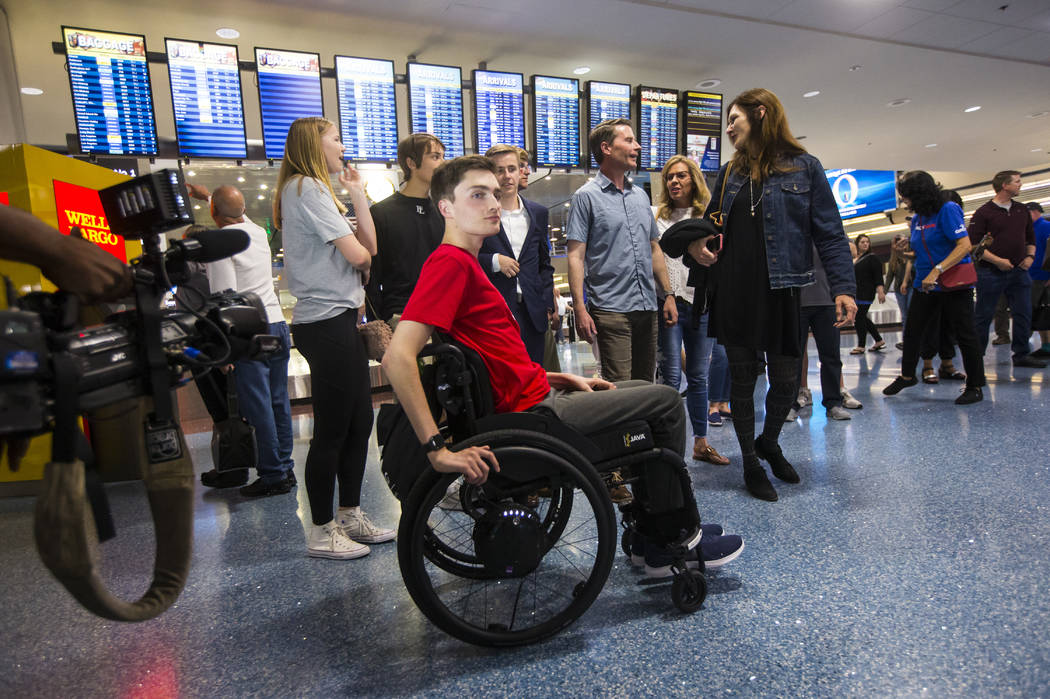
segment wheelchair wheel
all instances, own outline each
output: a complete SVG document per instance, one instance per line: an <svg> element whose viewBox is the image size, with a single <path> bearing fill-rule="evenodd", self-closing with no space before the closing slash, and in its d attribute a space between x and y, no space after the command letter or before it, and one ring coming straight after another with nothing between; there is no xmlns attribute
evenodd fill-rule
<svg viewBox="0 0 1050 699"><path fill-rule="evenodd" d="M704 575L700 570L687 569L675 575L672 586L672 601L677 608L686 613L692 613L700 609L707 593L707 583Z"/></svg>
<svg viewBox="0 0 1050 699"><path fill-rule="evenodd" d="M598 474L580 454L563 442L540 433L517 430L499 430L479 435L457 446L489 445L502 468L481 487L465 485L461 488L462 511L441 509L437 506L455 475L428 471L421 477L404 503L398 538L399 563L405 583L417 607L438 627L461 640L480 645L495 646L527 644L551 636L578 618L597 597L611 569L616 547L616 526L612 506Z"/></svg>

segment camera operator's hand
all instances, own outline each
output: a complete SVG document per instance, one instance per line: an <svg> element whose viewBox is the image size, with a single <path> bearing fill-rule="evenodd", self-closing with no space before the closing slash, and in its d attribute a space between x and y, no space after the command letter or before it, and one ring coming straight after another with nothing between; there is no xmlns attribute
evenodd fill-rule
<svg viewBox="0 0 1050 699"><path fill-rule="evenodd" d="M206 201L210 198L211 195L208 189L204 185L186 183L188 193L191 198Z"/></svg>
<svg viewBox="0 0 1050 699"><path fill-rule="evenodd" d="M0 258L36 265L51 282L61 289L74 293L87 303L120 298L130 292L132 285L130 269L110 254L97 246L74 235L66 236L26 212L7 206L0 205Z"/></svg>

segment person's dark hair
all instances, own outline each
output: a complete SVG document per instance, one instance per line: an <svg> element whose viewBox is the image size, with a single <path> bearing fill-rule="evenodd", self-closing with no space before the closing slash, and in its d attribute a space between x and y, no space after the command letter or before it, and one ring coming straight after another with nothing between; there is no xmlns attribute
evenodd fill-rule
<svg viewBox="0 0 1050 699"><path fill-rule="evenodd" d="M1014 176L1020 176L1022 173L1016 170L1004 170L995 174L992 179L992 185L995 193L999 193L1005 184L1011 181Z"/></svg>
<svg viewBox="0 0 1050 699"><path fill-rule="evenodd" d="M738 147L732 160L732 166L739 171L749 173L753 180L760 181L771 174L787 172L794 170L785 160L808 152L790 132L783 104L775 94L765 88L753 88L742 93L733 99L726 108L727 119L731 109L736 106L745 114L749 124L749 135L747 141ZM760 107L765 108L764 118L760 113Z"/></svg>
<svg viewBox="0 0 1050 699"><path fill-rule="evenodd" d="M632 122L625 118L617 118L600 122L590 133L588 139L588 143L591 153L595 160L600 166L604 159L604 155L601 150L601 144L606 143L611 144L616 135L616 127L621 126L628 126L633 128Z"/></svg>
<svg viewBox="0 0 1050 699"><path fill-rule="evenodd" d="M941 192L941 187L927 171L909 171L902 176L897 185L898 191L901 197L910 200L910 210L922 216L932 216L937 214L944 203Z"/></svg>
<svg viewBox="0 0 1050 699"><path fill-rule="evenodd" d="M411 171L407 162L410 157L416 169L421 166L424 156L436 148L440 148L442 151L446 150L442 141L435 135L424 132L410 134L399 142L397 156L400 168L406 181L411 178Z"/></svg>
<svg viewBox="0 0 1050 699"><path fill-rule="evenodd" d="M1042 214L1044 210L1043 206L1038 202L1033 201L1025 204L1026 208L1030 211L1037 211Z"/></svg>
<svg viewBox="0 0 1050 699"><path fill-rule="evenodd" d="M960 208L964 208L964 203L959 193L955 190L942 190L942 198L945 203L949 201L957 204Z"/></svg>
<svg viewBox="0 0 1050 699"><path fill-rule="evenodd" d="M444 161L435 170L431 181L430 194L431 199L436 207L441 199L454 200L454 190L468 172L475 170L484 170L496 175L496 167L492 160L484 156L478 155L467 155Z"/></svg>
<svg viewBox="0 0 1050 699"><path fill-rule="evenodd" d="M867 240L869 245L867 252L871 252L871 244L870 237L865 234L860 234L853 240L857 246L859 253L859 244L862 238L863 239Z"/></svg>

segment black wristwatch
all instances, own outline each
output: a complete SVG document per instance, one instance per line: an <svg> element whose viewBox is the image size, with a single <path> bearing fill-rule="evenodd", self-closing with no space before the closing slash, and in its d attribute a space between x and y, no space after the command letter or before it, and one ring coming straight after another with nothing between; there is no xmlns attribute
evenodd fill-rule
<svg viewBox="0 0 1050 699"><path fill-rule="evenodd" d="M446 445L444 438L439 434L435 434L425 442L422 445L424 449L427 453L436 452L444 448Z"/></svg>

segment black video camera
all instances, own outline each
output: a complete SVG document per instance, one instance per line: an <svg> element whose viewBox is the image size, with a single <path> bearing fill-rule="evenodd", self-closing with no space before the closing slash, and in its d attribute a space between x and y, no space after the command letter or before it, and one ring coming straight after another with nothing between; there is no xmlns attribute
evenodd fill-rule
<svg viewBox="0 0 1050 699"><path fill-rule="evenodd" d="M181 310L164 306L165 294L191 277L190 262L212 262L245 250L250 239L240 230L205 231L193 239L174 241L166 252L160 249L160 232L193 222L179 172L169 169L140 177L99 192L112 232L143 240L144 254L131 262L135 293L135 308L112 314L101 326L78 327L78 299L67 292L33 292L16 300L17 310L0 311L0 435L36 434L60 428L58 414L91 410L134 397L151 396L154 409L145 426L150 463L181 457L171 393L189 371L198 373L241 359L263 358L279 348L279 339L269 335L265 309L257 296L227 291L209 296Z"/></svg>

